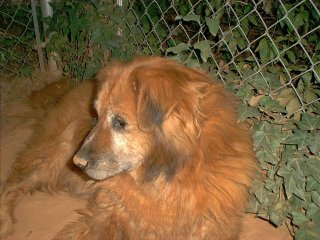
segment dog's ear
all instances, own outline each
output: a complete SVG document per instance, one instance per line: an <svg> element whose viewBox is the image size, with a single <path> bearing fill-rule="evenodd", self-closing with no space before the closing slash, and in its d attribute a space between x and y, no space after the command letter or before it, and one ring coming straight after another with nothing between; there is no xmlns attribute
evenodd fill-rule
<svg viewBox="0 0 320 240"><path fill-rule="evenodd" d="M141 80L137 79L133 82L135 91L136 98L137 114L137 119L139 127L143 130L147 131L152 130L154 126L160 126L163 121L164 113L156 100L157 99L153 99L152 95L149 91L148 86L144 86L143 82Z"/></svg>
<svg viewBox="0 0 320 240"><path fill-rule="evenodd" d="M136 90L137 100L137 114L139 127L144 130L151 130L155 128L161 128L164 121L170 112L170 108L173 108L176 100L173 98L171 90L166 91L167 86L166 80L161 79L158 77L157 79L153 78L137 78L135 82L134 82Z"/></svg>
<svg viewBox="0 0 320 240"><path fill-rule="evenodd" d="M132 81L135 94L136 94L138 123L140 128L144 130L152 129L156 127L162 128L167 120L174 118L175 119L185 123L189 120L196 120L200 111L200 100L206 95L209 84L207 80L207 76L197 71L186 68L177 64L173 64L173 66L167 66L167 68L155 68L143 67L135 69L132 75L134 79Z"/></svg>
<svg viewBox="0 0 320 240"><path fill-rule="evenodd" d="M200 134L199 118L201 117L201 100L207 92L209 84L205 75L174 63L173 65L168 64L163 67L146 67L136 69L132 76L134 77L133 83L136 95L137 107L137 119L139 127L143 130L154 132L155 136L154 148L150 153L145 163L147 178L154 178L164 171L166 178L171 178L179 167L191 156L197 140Z"/></svg>

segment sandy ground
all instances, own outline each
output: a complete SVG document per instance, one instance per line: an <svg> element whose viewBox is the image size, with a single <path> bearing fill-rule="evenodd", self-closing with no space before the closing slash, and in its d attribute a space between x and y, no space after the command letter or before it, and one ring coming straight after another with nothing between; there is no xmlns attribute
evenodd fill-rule
<svg viewBox="0 0 320 240"><path fill-rule="evenodd" d="M68 223L76 220L79 215L76 210L85 206L85 202L78 199L72 198L66 193L51 194L40 192L36 192L32 195L28 195L18 204L14 213L16 220L14 233L5 240L43 240L50 239L64 226ZM28 91L21 91L25 94L21 94L17 88L12 93L8 93L7 89L13 89L10 87L2 85L1 90L1 131L0 146L1 156L0 160L1 174L1 182L4 181L17 154L25 145L25 143L32 134L32 117L25 117L30 110L24 103L23 99ZM293 240L284 226L277 229L267 222L260 219L251 214L246 214L244 221L244 227L241 240ZM30 84L25 84L24 87L30 88Z"/></svg>

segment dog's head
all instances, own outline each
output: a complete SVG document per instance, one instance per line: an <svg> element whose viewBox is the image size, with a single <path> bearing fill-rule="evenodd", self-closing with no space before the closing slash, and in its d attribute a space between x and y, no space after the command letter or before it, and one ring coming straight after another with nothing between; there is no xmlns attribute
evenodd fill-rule
<svg viewBox="0 0 320 240"><path fill-rule="evenodd" d="M85 171L92 178L100 180L125 172L137 174L145 180L151 180L161 175L167 180L173 177L177 171L193 156L201 130L201 99L206 95L209 83L206 75L194 70L185 67L170 60L157 57L140 57L128 63L119 63L103 69L98 76L100 87L95 104L98 117L97 123L74 158L74 163Z"/></svg>

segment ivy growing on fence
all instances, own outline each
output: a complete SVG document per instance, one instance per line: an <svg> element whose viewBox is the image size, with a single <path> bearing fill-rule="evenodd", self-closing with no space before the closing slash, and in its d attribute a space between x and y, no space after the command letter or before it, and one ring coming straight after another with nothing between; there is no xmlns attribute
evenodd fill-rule
<svg viewBox="0 0 320 240"><path fill-rule="evenodd" d="M124 49L122 44L124 40L123 36L124 34L122 26L121 10L118 6L102 1L70 0L68 1L58 1L52 4L54 11L54 15L43 20L48 24L47 37L49 40L46 46L47 53L57 53L54 58L62 68L65 74L74 77L79 80L92 78L101 67L108 61L110 61L111 57L118 58L125 58L130 55L130 49Z"/></svg>

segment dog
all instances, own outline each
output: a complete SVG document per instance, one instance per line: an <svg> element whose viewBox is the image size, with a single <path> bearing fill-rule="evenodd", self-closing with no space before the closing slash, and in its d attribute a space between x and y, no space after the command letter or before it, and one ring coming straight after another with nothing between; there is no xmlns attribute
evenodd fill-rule
<svg viewBox="0 0 320 240"><path fill-rule="evenodd" d="M55 240L124 239L136 240L141 239L190 239L237 240L241 229L241 219L245 211L250 188L257 168L250 133L243 124L237 122L236 103L232 96L218 83L212 80L203 72L191 69L166 58L156 57L139 57L127 62L119 62L102 69L96 78L97 83L91 82L84 82L67 93L48 113L41 125L41 131L35 135L29 146L14 165L1 196L2 207L0 212L2 232L3 236L12 230L12 213L15 204L26 192L41 188L47 188L53 190L66 189L76 196L85 196L88 200L87 208L81 210L82 216L77 222L67 225L56 235Z"/></svg>

